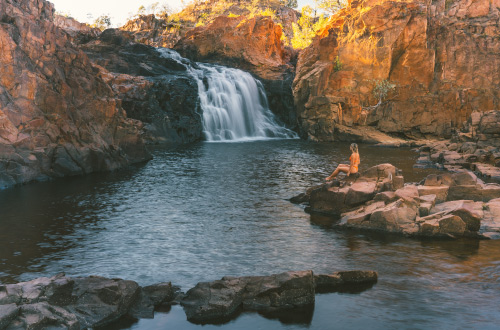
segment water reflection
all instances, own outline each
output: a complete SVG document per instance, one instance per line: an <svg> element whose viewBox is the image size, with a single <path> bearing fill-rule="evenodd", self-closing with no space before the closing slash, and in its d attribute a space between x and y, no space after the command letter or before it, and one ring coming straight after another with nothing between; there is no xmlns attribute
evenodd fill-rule
<svg viewBox="0 0 500 330"><path fill-rule="evenodd" d="M427 241L382 234L345 231L331 228L334 219L306 214L302 208L287 201L311 185L322 183L340 161L348 161L349 144L309 143L302 141L271 141L244 144L202 144L154 150L155 158L146 165L123 171L28 185L0 192L0 281L7 283L65 272L71 276L95 274L136 280L142 285L169 280L187 290L200 281L211 281L226 275L236 276L273 274L284 271L312 269L316 273L327 273L341 270L366 269L379 271L379 282L369 290L356 294L337 293L318 296L314 312L306 321L288 322L281 318L267 319L256 314L244 314L222 326L204 326L204 329L236 328L241 329L328 329L333 315L337 315L334 325L343 328L367 328L406 327L409 323L416 328L437 327L456 328L474 321L474 326L489 326L500 323L498 308L500 304L500 241ZM411 169L416 155L408 149L379 149L360 145L361 170L378 163L389 162L403 169L407 181L418 181L429 171ZM125 326L133 329L170 328L195 329L200 327L188 323L180 306L174 306L168 314L159 314L155 320L142 320ZM468 306L474 306L474 312L468 311Z"/></svg>

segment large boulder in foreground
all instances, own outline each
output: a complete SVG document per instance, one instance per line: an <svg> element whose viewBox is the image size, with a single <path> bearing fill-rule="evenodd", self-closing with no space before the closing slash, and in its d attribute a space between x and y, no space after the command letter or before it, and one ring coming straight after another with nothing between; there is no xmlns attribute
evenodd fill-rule
<svg viewBox="0 0 500 330"><path fill-rule="evenodd" d="M0 8L0 188L35 180L45 180L49 178L83 174L98 171L118 169L131 163L150 159L142 138L142 123L128 118L110 86L104 82L98 70L84 53L73 44L69 35L54 24L54 7L50 2L43 0L7 1L1 0Z"/></svg>
<svg viewBox="0 0 500 330"><path fill-rule="evenodd" d="M403 177L391 175L398 172L391 164L382 164L374 167L362 173L360 177L349 181L336 181L333 188L330 184L314 187L301 197L300 202L310 203L309 211L319 212L341 217L337 226L345 228L369 230L403 234L408 236L447 237L456 238L461 237L500 238L500 184L486 184L473 173L465 170L457 173L430 174L421 184L407 184L403 186Z"/></svg>
<svg viewBox="0 0 500 330"><path fill-rule="evenodd" d="M0 285L0 329L67 329L74 330L104 327L124 316L131 318L153 318L156 306L177 304L181 299L189 321L197 323L216 323L233 316L237 310L257 311L266 314L288 310L297 311L304 307L313 307L315 299L315 292L332 292L336 291L353 292L360 292L369 288L377 282L377 273L372 271L349 271L315 276L311 270L306 271L288 272L269 276L225 277L219 281L199 283L185 295L169 282L142 287L133 281L94 276L78 278L68 278L63 273L50 278L43 277L31 281L5 285Z"/></svg>
<svg viewBox="0 0 500 330"><path fill-rule="evenodd" d="M239 311L257 311L265 314L304 308L314 304L316 290L323 292L330 292L340 290L347 287L372 285L377 282L377 273L370 271L339 272L326 275L314 275L311 270L288 272L267 276L231 277L225 277L217 281L199 283L187 292L186 297L180 302L184 307L188 320L197 323L217 323L226 320Z"/></svg>
<svg viewBox="0 0 500 330"><path fill-rule="evenodd" d="M43 277L27 282L5 285L0 285L0 329L40 329L49 327L69 329L84 329L104 326L111 323L128 314L133 317L152 317L154 307L164 303L170 303L175 299L178 289L169 283L162 283L155 285L141 288L136 282L118 279L111 279L94 276L79 278L70 278L60 274L50 278Z"/></svg>

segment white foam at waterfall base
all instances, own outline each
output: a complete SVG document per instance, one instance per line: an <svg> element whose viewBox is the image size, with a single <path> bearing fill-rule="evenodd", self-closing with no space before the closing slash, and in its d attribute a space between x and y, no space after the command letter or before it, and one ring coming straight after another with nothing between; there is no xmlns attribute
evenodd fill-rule
<svg viewBox="0 0 500 330"><path fill-rule="evenodd" d="M235 142L277 139L289 139L298 137L296 133L279 124L268 106L267 98L262 84L248 73L240 70L211 64L197 63L193 67L176 52L170 49L158 49L163 57L172 59L186 67L188 71L197 82L201 108L203 112L203 129L206 140L210 142Z"/></svg>

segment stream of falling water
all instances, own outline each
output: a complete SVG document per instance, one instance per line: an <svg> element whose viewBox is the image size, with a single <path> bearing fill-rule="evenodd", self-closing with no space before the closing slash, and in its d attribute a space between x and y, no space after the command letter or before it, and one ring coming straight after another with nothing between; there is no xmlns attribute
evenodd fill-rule
<svg viewBox="0 0 500 330"><path fill-rule="evenodd" d="M217 65L198 63L193 64L171 49L161 48L159 50L163 57L172 59L185 66L198 84L200 103L203 113L203 128L206 141L235 141L233 142L260 140L275 138L288 139L297 137L296 133L288 129L279 123L269 108L267 98L262 84L248 73L240 70Z"/></svg>

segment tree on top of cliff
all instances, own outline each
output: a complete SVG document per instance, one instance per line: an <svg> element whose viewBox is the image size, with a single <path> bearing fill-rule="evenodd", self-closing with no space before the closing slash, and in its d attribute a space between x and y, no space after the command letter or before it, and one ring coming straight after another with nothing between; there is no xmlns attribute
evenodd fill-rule
<svg viewBox="0 0 500 330"><path fill-rule="evenodd" d="M316 6L318 9L323 10L327 13L329 14L333 14L337 12L339 10L347 6L348 2L347 0L315 0Z"/></svg>
<svg viewBox="0 0 500 330"><path fill-rule="evenodd" d="M313 9L309 6L304 6L301 12L301 16L297 23L293 23L293 37L291 40L291 44L293 48L298 49L302 49L310 45L317 32L325 26L328 20L322 15L318 18L312 17Z"/></svg>
<svg viewBox="0 0 500 330"><path fill-rule="evenodd" d="M297 0L280 0L280 4L283 6L291 8L296 8L298 7L298 3Z"/></svg>
<svg viewBox="0 0 500 330"><path fill-rule="evenodd" d="M92 27L100 29L102 31L108 28L112 25L111 20L111 18L109 14L105 15L102 15L95 19L94 23L90 26Z"/></svg>

